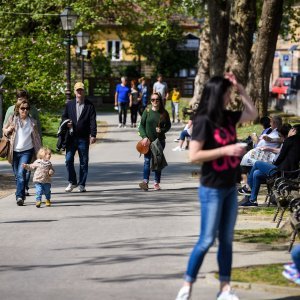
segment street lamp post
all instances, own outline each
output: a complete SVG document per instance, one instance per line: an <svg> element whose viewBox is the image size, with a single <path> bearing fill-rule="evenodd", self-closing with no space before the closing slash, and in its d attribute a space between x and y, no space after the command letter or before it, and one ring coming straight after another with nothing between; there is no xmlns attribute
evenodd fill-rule
<svg viewBox="0 0 300 300"><path fill-rule="evenodd" d="M77 38L77 42L79 49L80 47L81 63L81 79L83 83L84 81L84 56L85 56L83 52L83 48L88 44L90 35L88 34L90 33L79 31L76 36Z"/></svg>
<svg viewBox="0 0 300 300"><path fill-rule="evenodd" d="M67 80L66 94L66 98L67 102L71 100L71 53L70 49L71 41L71 30L73 30L75 26L78 17L71 8L72 7L67 7L60 15L60 17L62 25L63 30L66 32L67 54L67 70L66 74Z"/></svg>

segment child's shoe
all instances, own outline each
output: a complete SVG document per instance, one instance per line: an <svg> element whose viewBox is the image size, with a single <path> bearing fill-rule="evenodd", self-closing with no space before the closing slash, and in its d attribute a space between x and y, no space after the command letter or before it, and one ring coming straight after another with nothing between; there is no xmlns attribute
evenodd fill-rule
<svg viewBox="0 0 300 300"><path fill-rule="evenodd" d="M36 201L36 207L39 208L40 208L41 204L41 201L37 200L39 201Z"/></svg>
<svg viewBox="0 0 300 300"><path fill-rule="evenodd" d="M148 183L144 181L140 183L139 182L139 186L142 190L147 191L148 191Z"/></svg>
<svg viewBox="0 0 300 300"><path fill-rule="evenodd" d="M50 200L46 200L46 206L49 207L51 206L51 201Z"/></svg>

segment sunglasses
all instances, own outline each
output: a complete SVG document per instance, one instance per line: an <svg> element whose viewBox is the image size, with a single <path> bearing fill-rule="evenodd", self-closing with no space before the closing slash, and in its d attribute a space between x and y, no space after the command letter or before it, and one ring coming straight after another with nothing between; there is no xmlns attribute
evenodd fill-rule
<svg viewBox="0 0 300 300"><path fill-rule="evenodd" d="M151 101L152 102L156 101L159 102L159 99L157 98L152 98Z"/></svg>
<svg viewBox="0 0 300 300"><path fill-rule="evenodd" d="M28 111L31 109L28 107L20 107L21 110L23 111L27 110L25 111Z"/></svg>

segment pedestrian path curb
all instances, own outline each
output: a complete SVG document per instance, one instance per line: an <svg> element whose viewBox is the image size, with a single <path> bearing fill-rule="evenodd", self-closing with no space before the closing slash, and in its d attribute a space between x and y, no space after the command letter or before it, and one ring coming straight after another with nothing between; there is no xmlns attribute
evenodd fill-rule
<svg viewBox="0 0 300 300"><path fill-rule="evenodd" d="M291 296L299 296L300 294L300 290L299 288L289 287L278 286L266 284L251 283L245 282L231 281L231 287L234 289L254 290L258 290L267 292L271 292L275 294L288 294ZM205 276L205 281L209 284L218 286L219 284L219 280L215 277L215 273L207 273Z"/></svg>

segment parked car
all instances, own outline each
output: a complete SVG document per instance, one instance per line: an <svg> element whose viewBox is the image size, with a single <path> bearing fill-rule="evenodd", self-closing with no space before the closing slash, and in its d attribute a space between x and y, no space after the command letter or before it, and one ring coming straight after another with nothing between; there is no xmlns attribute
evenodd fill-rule
<svg viewBox="0 0 300 300"><path fill-rule="evenodd" d="M279 99L288 99L290 92L291 80L293 80L289 77L278 77L272 87L271 92L271 97Z"/></svg>

